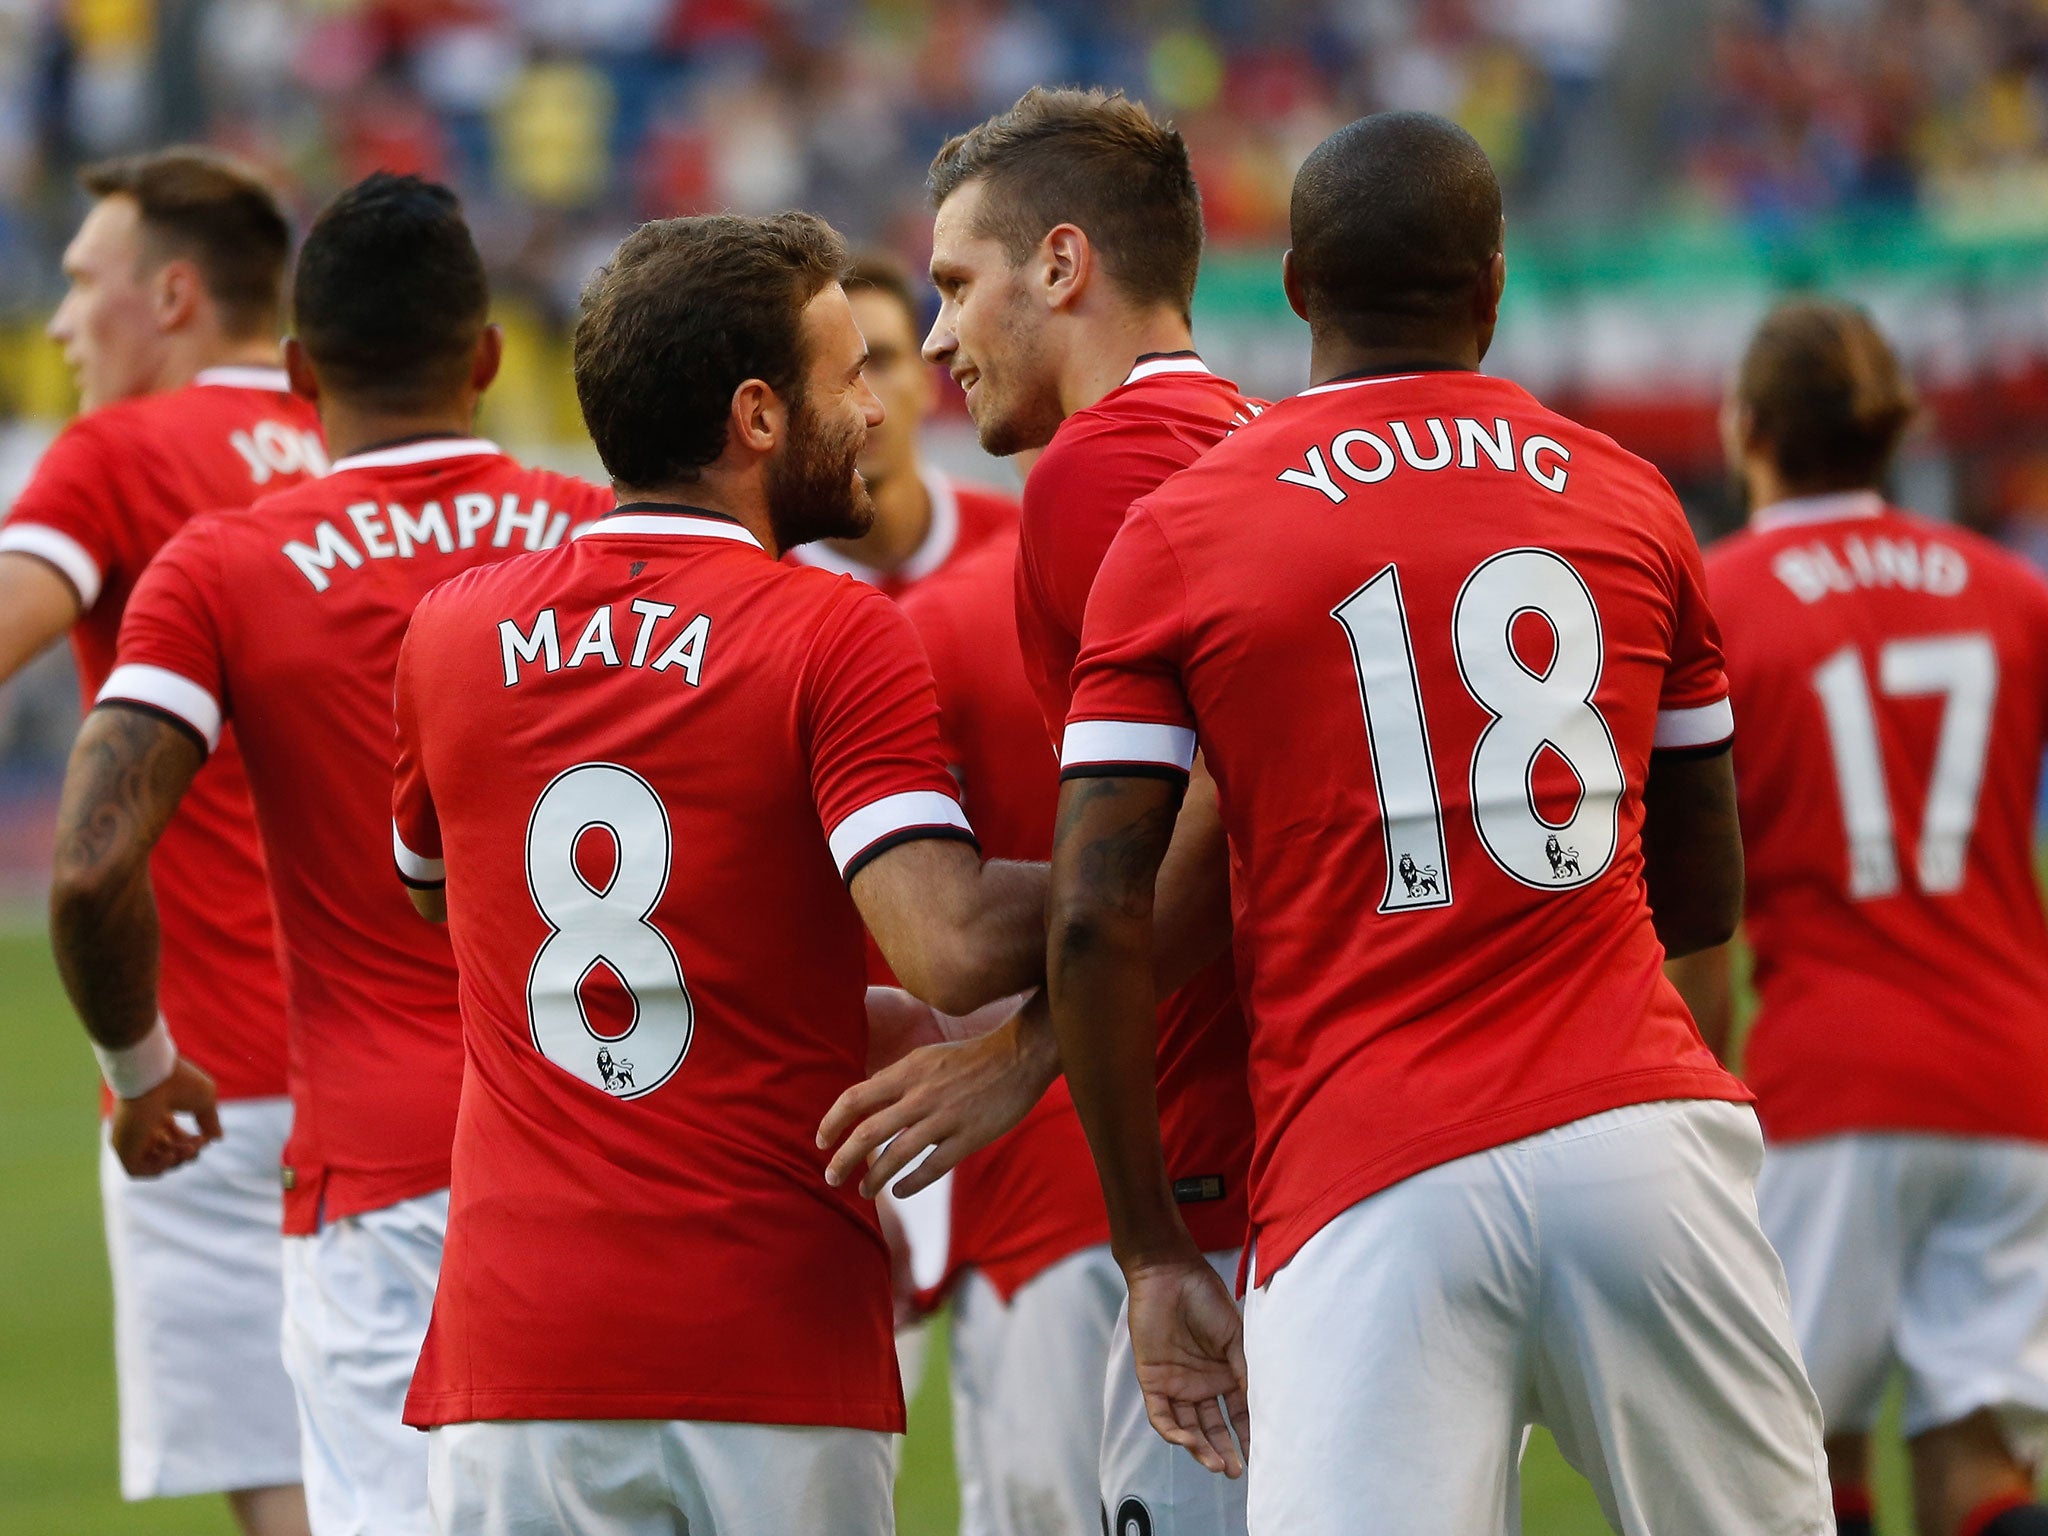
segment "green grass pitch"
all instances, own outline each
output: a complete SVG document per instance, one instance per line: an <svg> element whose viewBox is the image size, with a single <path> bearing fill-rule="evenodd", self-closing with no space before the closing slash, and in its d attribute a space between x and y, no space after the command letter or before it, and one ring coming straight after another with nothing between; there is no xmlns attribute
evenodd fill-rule
<svg viewBox="0 0 2048 1536"><path fill-rule="evenodd" d="M0 1198L0 1536L233 1536L223 1502L210 1498L125 1505L118 1499L109 1297L95 1174L95 1074L83 1037L60 991L41 934L0 935ZM898 1496L901 1536L953 1536L956 1514L942 1341L935 1340L927 1378L916 1396ZM1606 1529L1588 1488L1539 1433L1525 1462L1525 1536L1595 1536ZM1899 1517L1885 1523L1885 1536L1909 1536L1896 1454L1887 1457L1880 1493Z"/></svg>

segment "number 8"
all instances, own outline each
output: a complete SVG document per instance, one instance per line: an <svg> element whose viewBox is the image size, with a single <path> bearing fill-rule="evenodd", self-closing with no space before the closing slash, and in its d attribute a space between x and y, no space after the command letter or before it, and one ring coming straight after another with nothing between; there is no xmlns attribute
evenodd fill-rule
<svg viewBox="0 0 2048 1536"><path fill-rule="evenodd" d="M564 771L547 786L532 810L526 844L527 885L537 910L552 931L533 959L528 986L529 1024L534 1045L548 1060L589 1084L620 1098L637 1098L658 1089L681 1066L694 1034L694 1010L675 951L649 918L666 890L673 839L664 805L642 777L613 763L587 763ZM591 1029L578 989L600 962L609 966L626 988L634 1009L631 1025L617 1038L600 1037ZM575 852L583 833L599 825L610 831L616 846L615 872L602 890L590 883L576 866ZM634 1060L619 1054L630 1044Z"/></svg>

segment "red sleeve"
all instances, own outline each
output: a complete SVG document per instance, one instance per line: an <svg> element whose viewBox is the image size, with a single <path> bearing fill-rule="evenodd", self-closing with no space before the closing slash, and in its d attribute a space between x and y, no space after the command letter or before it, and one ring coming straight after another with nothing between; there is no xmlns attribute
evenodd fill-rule
<svg viewBox="0 0 2048 1536"><path fill-rule="evenodd" d="M218 553L211 529L195 523L178 533L146 568L128 600L121 625L115 665L96 701L128 703L152 710L195 734L209 753L217 743L228 706L220 616L224 610Z"/></svg>
<svg viewBox="0 0 2048 1536"><path fill-rule="evenodd" d="M1180 564L1153 516L1141 506L1127 520L1104 561L1088 605L1081 650L1074 673L1074 697L1062 743L1060 776L1187 775L1195 750L1195 719L1183 685L1187 599Z"/></svg>
<svg viewBox="0 0 2048 1536"><path fill-rule="evenodd" d="M431 620L432 594L413 615L400 651L395 682L396 739L393 796L393 851L399 878L410 887L432 890L446 885L440 825L419 752L418 716L416 699L417 669L413 660L416 645L426 646L418 637Z"/></svg>
<svg viewBox="0 0 2048 1536"><path fill-rule="evenodd" d="M1708 597L1704 564L1695 536L1674 503L1671 539L1674 562L1674 617L1670 661L1660 698L1654 748L1709 752L1724 748L1732 741L1734 726L1719 630Z"/></svg>
<svg viewBox="0 0 2048 1536"><path fill-rule="evenodd" d="M903 842L929 837L974 838L941 751L936 696L930 665L907 618L880 592L862 588L821 629L805 667L802 704L807 729L814 800L836 863L847 880L875 856Z"/></svg>
<svg viewBox="0 0 2048 1536"><path fill-rule="evenodd" d="M112 475L121 458L90 416L70 423L49 446L0 528L0 550L32 555L56 569L76 591L83 610L90 610L107 584L121 574L125 554L124 521Z"/></svg>

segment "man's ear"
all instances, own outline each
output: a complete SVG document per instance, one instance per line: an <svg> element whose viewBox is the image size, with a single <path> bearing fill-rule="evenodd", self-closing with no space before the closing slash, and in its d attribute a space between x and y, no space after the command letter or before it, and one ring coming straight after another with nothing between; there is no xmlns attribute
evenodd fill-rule
<svg viewBox="0 0 2048 1536"><path fill-rule="evenodd" d="M177 259L166 263L151 279L152 312L159 331L164 334L172 334L192 326L210 300L197 266L189 260Z"/></svg>
<svg viewBox="0 0 2048 1536"><path fill-rule="evenodd" d="M480 333L473 354L469 386L479 395L486 391L497 377L502 363L504 340L501 328L495 324L487 324Z"/></svg>
<svg viewBox="0 0 2048 1536"><path fill-rule="evenodd" d="M1083 230L1072 224L1058 224L1041 241L1037 254L1039 286L1048 307L1057 310L1069 309L1078 304L1096 274L1096 262L1091 243Z"/></svg>
<svg viewBox="0 0 2048 1536"><path fill-rule="evenodd" d="M1291 248L1283 254L1281 276L1283 291L1291 310L1304 321L1309 320L1305 296L1292 257Z"/></svg>
<svg viewBox="0 0 2048 1536"><path fill-rule="evenodd" d="M319 385L310 357L303 343L295 336L287 336L283 343L283 356L289 384L293 394L316 405L319 399Z"/></svg>
<svg viewBox="0 0 2048 1536"><path fill-rule="evenodd" d="M1506 267L1504 251L1498 249L1487 263L1477 297L1478 317L1481 323L1489 332L1496 326L1505 285Z"/></svg>
<svg viewBox="0 0 2048 1536"><path fill-rule="evenodd" d="M732 398L729 415L729 445L760 455L772 454L783 443L787 430L788 412L785 404L773 388L760 379L747 379L737 387Z"/></svg>

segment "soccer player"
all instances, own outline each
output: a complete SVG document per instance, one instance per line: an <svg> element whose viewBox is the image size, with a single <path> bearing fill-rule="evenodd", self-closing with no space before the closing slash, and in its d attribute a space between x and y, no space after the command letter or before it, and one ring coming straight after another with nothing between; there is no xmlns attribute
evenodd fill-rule
<svg viewBox="0 0 2048 1536"><path fill-rule="evenodd" d="M1261 1536L1355 1532L1461 1535L1504 1528L1524 1426L1547 1424L1620 1532L1819 1533L1831 1530L1817 1408L1800 1366L1778 1268L1751 1203L1761 1138L1745 1092L1702 1044L1661 963L1728 937L1742 874L1727 750L1732 723L1697 551L1676 499L1653 469L1477 368L1493 333L1505 273L1499 188L1479 146L1444 119L1401 112L1354 122L1311 153L1294 184L1285 291L1311 328L1313 383L1133 508L1094 585L1066 735L1047 966L1061 1056L1100 1169L1152 1422L1214 1466L1232 1460L1237 1395L1250 1372L1251 1530ZM1259 1139L1252 1183L1252 1271L1243 1320L1183 1226L1162 1159L1153 1098L1149 957L1152 878L1197 741L1214 775L1231 857Z"/></svg>
<svg viewBox="0 0 2048 1536"><path fill-rule="evenodd" d="M286 1092L284 1004L258 838L232 734L191 787L149 862L164 938L157 1025L132 1052L101 1053L111 1114L100 1177L113 1282L122 1493L128 1500L222 1491L245 1532L289 1536L306 1528L290 1385L278 1347L282 1288L277 1169L292 1117ZM88 703L109 674L124 607L145 565L192 514L300 482L326 465L312 409L290 395L275 342L290 231L271 191L247 166L200 150L174 149L88 168L81 181L94 202L63 258L68 289L48 329L74 371L85 411L55 439L0 528L0 682L68 631ZM218 1117L222 1141L196 1163L197 1138L161 1130L165 1105ZM173 1073L173 1036L188 1068Z"/></svg>
<svg viewBox="0 0 2048 1536"><path fill-rule="evenodd" d="M401 1424L403 1398L428 1320L440 1254L462 1057L453 960L443 931L421 922L388 880L392 681L406 621L423 592L464 568L546 546L606 503L597 487L520 466L470 434L474 410L501 357L481 263L452 193L423 181L379 174L342 193L315 222L298 260L286 361L296 392L316 402L335 459L330 476L191 523L151 564L129 603L116 664L79 736L60 812L52 936L88 1029L103 1048L130 1049L150 1039L156 1005L157 916L143 872L153 843L231 720L242 742L285 963L294 1126L284 1160L284 1351L297 1394L312 1530L402 1536L428 1530L425 1443Z"/></svg>
<svg viewBox="0 0 2048 1536"><path fill-rule="evenodd" d="M868 1058L862 919L907 987L959 1014L1036 983L1042 972L1044 867L981 863L941 755L930 671L908 622L878 590L778 558L811 538L860 536L870 512L855 462L882 409L863 379L866 348L839 282L845 247L817 217L668 219L633 234L588 289L574 339L577 394L620 505L567 550L463 576L420 605L398 670L398 858L422 909L448 918L460 968L469 1070L457 1132L455 1198L440 1296L407 1409L431 1439L435 1511L441 1531L869 1535L891 1529L891 1433L904 1425L891 1336L888 1260L871 1204L826 1182L812 1127Z"/></svg>
<svg viewBox="0 0 2048 1536"><path fill-rule="evenodd" d="M2048 587L2016 558L1978 537L1888 508L1879 490L1915 406L1910 386L1884 339L1860 310L1806 299L1775 310L1750 343L1729 402L1729 451L1753 507L1750 530L1717 547L1706 566L1743 742L1734 759L1747 863L1747 922L1761 1004L1745 1059L1770 1147L1757 1190L1763 1224L1786 1266L1799 1342L1823 1409L1839 1529L1872 1530L1866 1441L1894 1366L1903 1368L1919 1530L1926 1536L2017 1536L2048 1531L2032 1478L2048 1448L2048 932L2033 866L2034 811L2048 733ZM1675 968L1710 1043L1724 1049L1730 1032L1727 953L1717 947Z"/></svg>
<svg viewBox="0 0 2048 1536"><path fill-rule="evenodd" d="M790 551L794 561L853 576L898 599L926 579L990 543L1014 536L1018 513L1012 498L960 483L922 457L919 430L937 402L932 372L919 355L920 309L903 269L889 257L869 254L852 262L843 285L870 354L866 377L885 410L884 420L871 432L859 466L875 510L870 531L856 539L822 539Z"/></svg>
<svg viewBox="0 0 2048 1536"><path fill-rule="evenodd" d="M1092 1536L1099 1526L1103 1383L1123 1296L1123 1282L1107 1244L1107 1222L1087 1146L1064 1082L1055 1082L1015 1130L959 1163L950 1181L951 1387L964 1536ZM1046 754L1044 728L1025 673L1014 618L1015 534L953 562L922 582L902 601L935 671L944 752L986 856L1044 861L1050 854L1057 783Z"/></svg>
<svg viewBox="0 0 2048 1536"><path fill-rule="evenodd" d="M1043 448L1025 486L1015 605L1026 671L1054 741L1067 713L1068 680L1095 571L1132 502L1199 457L1257 409L1193 352L1189 312L1203 238L1199 200L1184 140L1135 103L1100 91L1031 91L1009 111L946 143L930 171L936 214L931 272L943 304L923 350L961 383L983 447L999 456ZM1190 1228L1220 1273L1234 1273L1244 1239L1251 1118L1234 975L1226 955L1161 1005L1157 1069L1168 1167ZM1242 1484L1197 1473L1148 1431L1123 1327L1117 1327L1106 1386L1102 1481L1103 1509L1115 1536L1219 1535L1244 1529Z"/></svg>

